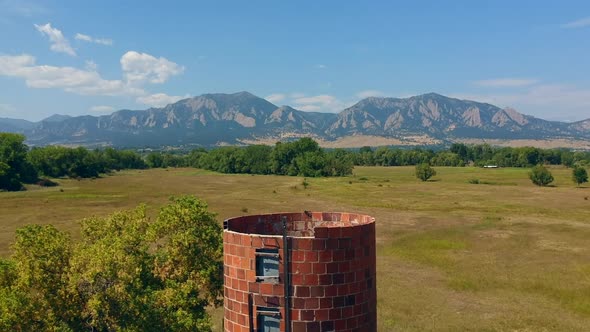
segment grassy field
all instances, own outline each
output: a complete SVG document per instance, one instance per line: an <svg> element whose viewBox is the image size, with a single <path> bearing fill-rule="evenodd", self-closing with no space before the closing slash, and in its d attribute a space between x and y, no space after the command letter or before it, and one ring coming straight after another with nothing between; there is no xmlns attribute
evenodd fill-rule
<svg viewBox="0 0 590 332"><path fill-rule="evenodd" d="M556 179L554 187L538 188L529 181L526 169L435 168L439 174L427 183L415 180L412 167L356 167L352 177L307 179L309 186L305 190L299 177L224 175L193 169L127 171L96 180L59 180L61 186L53 188L31 188L26 192L0 193L0 255L7 256L16 228L27 223L51 223L77 236L79 219L91 215L105 215L117 210L131 208L144 201L153 213L173 195L193 194L207 201L211 210L219 213L219 220L232 216L270 212L312 210L352 211L374 215L377 221L378 321L380 331L590 331L590 187L576 188L571 181L571 169L551 168ZM215 310L215 320L220 326L220 310ZM470 184L469 179L478 179L480 184Z"/></svg>

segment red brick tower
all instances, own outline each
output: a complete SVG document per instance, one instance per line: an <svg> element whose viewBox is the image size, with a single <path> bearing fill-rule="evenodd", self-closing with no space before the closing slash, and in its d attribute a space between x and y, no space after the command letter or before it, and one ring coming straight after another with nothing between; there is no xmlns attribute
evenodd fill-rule
<svg viewBox="0 0 590 332"><path fill-rule="evenodd" d="M376 331L376 271L375 230L374 218L362 214L307 212L246 216L229 219L224 222L224 330L230 332L276 331L297 332L324 331L354 331L371 332Z"/></svg>

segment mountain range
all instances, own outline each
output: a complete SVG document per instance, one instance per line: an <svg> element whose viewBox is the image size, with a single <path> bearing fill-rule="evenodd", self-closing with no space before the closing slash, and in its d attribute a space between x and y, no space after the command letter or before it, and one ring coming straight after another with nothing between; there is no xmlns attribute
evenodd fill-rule
<svg viewBox="0 0 590 332"><path fill-rule="evenodd" d="M549 121L522 114L511 108L500 108L490 104L452 98L433 93L406 98L369 97L338 113L325 113L300 111L289 106L277 106L264 99L247 92L229 94L207 94L182 100L164 107L144 110L122 110L103 116L71 116L55 115L38 122L0 118L0 131L25 133L29 145L46 145L53 144L93 146L150 147L192 145L201 146L234 145L270 142L305 136L309 136L326 143L339 141L346 145L356 145L355 140L363 145L443 144L448 142L475 139L508 140L569 140L590 142L590 119L571 123Z"/></svg>

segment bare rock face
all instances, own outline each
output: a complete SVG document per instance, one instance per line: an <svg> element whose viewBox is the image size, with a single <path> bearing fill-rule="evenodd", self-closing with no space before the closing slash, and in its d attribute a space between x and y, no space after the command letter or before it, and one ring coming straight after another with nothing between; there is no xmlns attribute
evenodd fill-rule
<svg viewBox="0 0 590 332"><path fill-rule="evenodd" d="M403 125L404 119L400 111L396 111L396 112L390 115L387 119L383 128L387 131L391 130L400 129Z"/></svg>
<svg viewBox="0 0 590 332"><path fill-rule="evenodd" d="M526 116L522 114L511 108L507 108L503 110L510 118L511 119L518 124L518 125L523 126L529 123Z"/></svg>
<svg viewBox="0 0 590 332"><path fill-rule="evenodd" d="M586 133L590 134L590 119L586 119L586 120L575 122L570 125L570 127L574 130L578 131L582 133Z"/></svg>
<svg viewBox="0 0 590 332"><path fill-rule="evenodd" d="M472 107L468 109L463 113L464 124L470 127L480 127L482 126L482 122L480 114L480 110L476 107Z"/></svg>
<svg viewBox="0 0 590 332"><path fill-rule="evenodd" d="M239 124L245 127L251 128L256 126L256 121L257 120L252 117L250 117L238 112L239 113L236 113L233 119L235 121Z"/></svg>
<svg viewBox="0 0 590 332"><path fill-rule="evenodd" d="M288 106L279 107L246 91L232 94L207 94L182 100L164 107L145 110L123 110L101 117L87 116L74 117L56 116L50 120L34 123L11 119L0 119L0 129L25 133L29 144L37 145L50 144L81 144L90 145L97 142L125 147L194 144L206 146L220 143L233 144L255 138L301 137L306 135L326 140L337 140L346 137L383 137L401 139L426 136L439 140L451 140L457 138L499 138L503 139L532 138L590 138L590 119L573 123L552 122L524 115L511 108L502 109L490 104L452 98L433 93L406 98L386 98L372 97L364 99L337 114L301 111Z"/></svg>
<svg viewBox="0 0 590 332"><path fill-rule="evenodd" d="M506 124L510 122L510 118L509 117L503 110L498 110L500 111L496 112L492 118L492 123L498 126L498 127L502 127L506 126Z"/></svg>

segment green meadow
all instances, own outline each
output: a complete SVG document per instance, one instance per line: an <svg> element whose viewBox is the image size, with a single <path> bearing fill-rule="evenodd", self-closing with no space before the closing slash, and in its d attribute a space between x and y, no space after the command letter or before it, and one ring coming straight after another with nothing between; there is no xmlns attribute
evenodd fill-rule
<svg viewBox="0 0 590 332"><path fill-rule="evenodd" d="M590 331L590 186L576 187L571 180L571 170L559 167L550 168L555 180L552 187L538 187L529 182L527 169L507 168L496 169L435 167L438 174L429 181L421 182L414 177L414 167L355 167L353 176L334 178L309 178L278 176L228 175L195 169L159 169L124 171L93 180L58 179L60 186L49 188L29 187L27 192L0 192L0 256L9 256L15 230L22 225L33 223L51 223L77 237L79 219L93 215L102 216L146 202L152 215L174 195L193 194L208 202L210 210L216 212L220 221L231 216L272 212L310 210L359 212L374 215L377 224L378 320L379 331ZM217 329L221 327L221 309L213 309Z"/></svg>

